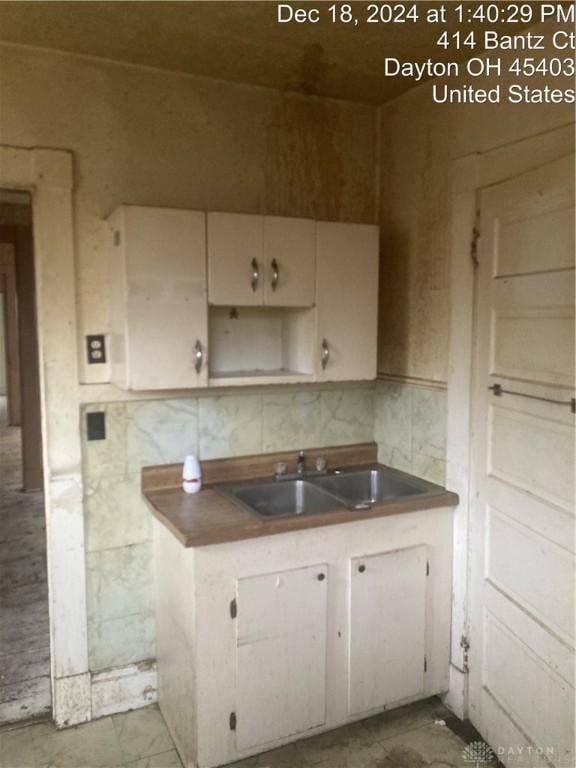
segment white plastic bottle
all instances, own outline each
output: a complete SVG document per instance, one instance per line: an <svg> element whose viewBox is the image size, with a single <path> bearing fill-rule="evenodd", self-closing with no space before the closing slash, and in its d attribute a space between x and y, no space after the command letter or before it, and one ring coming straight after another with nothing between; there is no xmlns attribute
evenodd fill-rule
<svg viewBox="0 0 576 768"><path fill-rule="evenodd" d="M184 491L189 494L197 493L201 489L202 483L200 462L197 457L189 454L185 459L183 467L182 486Z"/></svg>

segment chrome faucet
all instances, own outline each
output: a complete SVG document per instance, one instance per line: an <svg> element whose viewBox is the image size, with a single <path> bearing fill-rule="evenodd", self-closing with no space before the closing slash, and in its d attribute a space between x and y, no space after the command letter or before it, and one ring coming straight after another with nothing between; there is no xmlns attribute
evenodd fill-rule
<svg viewBox="0 0 576 768"><path fill-rule="evenodd" d="M300 477L304 476L305 470L305 455L304 451L299 451L296 468L297 475Z"/></svg>
<svg viewBox="0 0 576 768"><path fill-rule="evenodd" d="M273 478L275 482L301 480L307 477L313 477L328 474L326 458L319 456L315 459L316 470L306 470L305 466L306 462L305 451L299 451L298 453L295 472L286 473L287 466L287 462L277 462L274 466L274 473ZM338 470L333 471L338 472Z"/></svg>

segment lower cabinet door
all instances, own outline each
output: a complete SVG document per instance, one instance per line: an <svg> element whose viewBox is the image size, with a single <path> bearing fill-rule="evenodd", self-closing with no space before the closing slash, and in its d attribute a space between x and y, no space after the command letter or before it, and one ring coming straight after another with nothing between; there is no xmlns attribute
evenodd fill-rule
<svg viewBox="0 0 576 768"><path fill-rule="evenodd" d="M356 558L350 560L350 629L348 711L350 715L361 714L424 693L427 560L426 545L409 548Z"/></svg>
<svg viewBox="0 0 576 768"><path fill-rule="evenodd" d="M236 698L236 747L239 752L279 740L324 724L325 720L327 595L328 565L322 564L276 573L239 579L237 589Z"/></svg>

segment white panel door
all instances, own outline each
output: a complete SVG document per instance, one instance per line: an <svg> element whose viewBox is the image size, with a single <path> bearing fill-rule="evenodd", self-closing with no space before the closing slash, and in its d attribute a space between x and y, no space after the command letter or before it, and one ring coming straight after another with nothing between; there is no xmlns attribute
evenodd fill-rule
<svg viewBox="0 0 576 768"><path fill-rule="evenodd" d="M264 303L269 306L288 307L312 307L315 303L315 248L316 222L312 220L292 218L264 216Z"/></svg>
<svg viewBox="0 0 576 768"><path fill-rule="evenodd" d="M263 304L264 269L263 254L263 217L258 215L208 212L207 220L209 302L214 305L235 306L258 306Z"/></svg>
<svg viewBox="0 0 576 768"><path fill-rule="evenodd" d="M328 222L317 222L317 351L317 377L319 381L368 380L375 378L377 367L377 315L378 293L379 232L377 226Z"/></svg>
<svg viewBox="0 0 576 768"><path fill-rule="evenodd" d="M470 706L470 718L505 764L520 767L543 764L534 747L544 751L553 767L576 765L574 753L574 416L570 409L574 391L574 156L570 156L483 191L480 196L481 232L477 290L472 463Z"/></svg>
<svg viewBox="0 0 576 768"><path fill-rule="evenodd" d="M299 569L240 579L237 587L236 712L236 747L239 752L309 730L325 722L327 598L327 565L321 564Z"/></svg>
<svg viewBox="0 0 576 768"><path fill-rule="evenodd" d="M201 212L146 207L126 206L122 208L123 230L120 235L124 261L125 356L128 388L134 390L173 389L206 386L207 306L205 227L205 214ZM203 356L202 362L196 359L197 344ZM115 251L114 258L121 258Z"/></svg>
<svg viewBox="0 0 576 768"><path fill-rule="evenodd" d="M427 567L426 545L352 559L350 566L350 628L348 710L350 715L362 714L422 694L424 690L425 666L426 597Z"/></svg>

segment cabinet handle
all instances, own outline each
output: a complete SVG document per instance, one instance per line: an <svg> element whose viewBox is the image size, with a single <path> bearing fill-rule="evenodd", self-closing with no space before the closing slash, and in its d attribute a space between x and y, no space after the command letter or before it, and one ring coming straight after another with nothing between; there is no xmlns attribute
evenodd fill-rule
<svg viewBox="0 0 576 768"><path fill-rule="evenodd" d="M317 576L318 581L323 581L325 578L325 574L323 573L319 573Z"/></svg>
<svg viewBox="0 0 576 768"><path fill-rule="evenodd" d="M366 569L366 566L362 564L358 566L358 570L360 573L364 573Z"/></svg>
<svg viewBox="0 0 576 768"><path fill-rule="evenodd" d="M324 338L321 344L321 361L322 369L325 370L328 364L330 356L330 350L329 345L326 339Z"/></svg>
<svg viewBox="0 0 576 768"><path fill-rule="evenodd" d="M273 291L276 291L278 286L279 280L279 266L277 260L274 258L271 263L272 272L271 285Z"/></svg>
<svg viewBox="0 0 576 768"><path fill-rule="evenodd" d="M257 259L253 258L251 262L252 271L251 286L253 291L257 290L260 277L259 265Z"/></svg>
<svg viewBox="0 0 576 768"><path fill-rule="evenodd" d="M197 373L200 373L203 364L204 354L202 345L200 341L201 340L197 340L195 345L194 362L194 366Z"/></svg>

